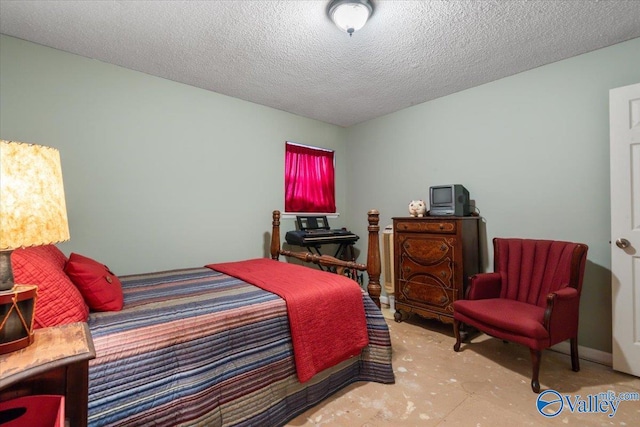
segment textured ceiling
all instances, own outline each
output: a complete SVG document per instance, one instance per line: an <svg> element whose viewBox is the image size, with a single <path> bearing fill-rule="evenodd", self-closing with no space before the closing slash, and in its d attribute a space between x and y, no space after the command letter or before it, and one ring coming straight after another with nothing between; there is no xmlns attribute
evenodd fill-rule
<svg viewBox="0 0 640 427"><path fill-rule="evenodd" d="M546 64L640 36L640 1L477 1L373 1L374 13L367 25L351 37L337 29L325 14L328 1L0 1L0 32L51 47L341 126L348 126L430 100Z"/></svg>

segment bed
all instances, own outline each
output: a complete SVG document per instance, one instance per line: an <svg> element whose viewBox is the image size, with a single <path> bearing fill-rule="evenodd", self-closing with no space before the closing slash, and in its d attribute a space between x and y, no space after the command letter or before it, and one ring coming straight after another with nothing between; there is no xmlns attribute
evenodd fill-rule
<svg viewBox="0 0 640 427"><path fill-rule="evenodd" d="M369 211L369 244L366 264L338 260L327 255L298 254L282 250L280 244L280 212L273 211L270 259L247 260L253 264L229 263L120 277L123 299L122 310L90 312L88 321L97 357L89 363L88 408L88 426L164 426L173 425L240 426L280 426L349 384L360 381L394 383L389 332L379 307L380 271L378 212ZM283 274L268 273L284 282L284 273L295 282L300 280L290 269L304 270L301 274L320 274L323 298L315 297L321 307L323 301L341 301L346 298L324 295L324 280L347 280L352 297L354 286L363 321L359 331L350 331L350 316L309 314L306 324L294 328L294 319L307 311L292 311L292 296L283 297L234 275L224 273L225 268L252 270L247 266L262 265L285 270ZM334 333L359 334L364 336L357 350L340 348L347 338L326 345L320 338L324 327L337 328ZM333 268L339 275L277 261L283 255ZM307 357L315 360L317 350L323 346L336 351L309 371L299 360ZM367 270L369 278L366 292L342 274ZM345 282L337 282L335 286L345 288ZM308 343L315 344L300 355ZM325 317L328 323L318 329ZM313 288L309 281L304 289Z"/></svg>

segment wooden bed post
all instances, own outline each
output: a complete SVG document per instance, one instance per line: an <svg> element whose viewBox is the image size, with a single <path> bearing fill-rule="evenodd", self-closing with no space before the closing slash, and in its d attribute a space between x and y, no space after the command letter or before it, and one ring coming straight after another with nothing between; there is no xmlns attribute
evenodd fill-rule
<svg viewBox="0 0 640 427"><path fill-rule="evenodd" d="M380 309L380 301L381 287L380 283L381 263L379 244L379 211L373 209L368 212L368 240L367 265L367 271L369 278L367 289L370 297Z"/></svg>
<svg viewBox="0 0 640 427"><path fill-rule="evenodd" d="M280 215L281 215L279 210L274 210L272 213L272 225L271 242L270 249L271 259L275 260L279 260L280 248Z"/></svg>
<svg viewBox="0 0 640 427"><path fill-rule="evenodd" d="M366 270L369 277L367 288L369 296L378 307L380 307L380 299L381 287L380 283L381 263L379 243L379 212L374 209L368 212L368 240L367 261L366 265L349 261L340 260L328 255L318 255L307 252L293 252L286 250L282 250L280 246L280 220L281 214L279 210L273 210L270 256L274 260L278 260L280 255L296 258L304 262L313 263L322 266L335 268L338 273L342 274L345 269L355 269L361 271Z"/></svg>

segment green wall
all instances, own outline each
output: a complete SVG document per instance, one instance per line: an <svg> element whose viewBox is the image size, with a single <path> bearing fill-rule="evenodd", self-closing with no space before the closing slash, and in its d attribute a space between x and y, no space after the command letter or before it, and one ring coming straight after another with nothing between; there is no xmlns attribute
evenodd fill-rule
<svg viewBox="0 0 640 427"><path fill-rule="evenodd" d="M61 155L71 235L71 240L59 246L67 253L74 251L102 260L118 275L202 265L212 262L266 256L273 209L284 209L284 149L286 140L336 149L336 181L345 183L345 129L244 101L12 38L3 35L0 39L0 138L35 143L59 148ZM337 206L342 215L346 214L346 186L338 184L336 191ZM292 220L284 220L283 231L294 227ZM332 220L332 225L341 226L341 218Z"/></svg>
<svg viewBox="0 0 640 427"><path fill-rule="evenodd" d="M486 223L485 246L485 265L490 272L493 267L491 241L493 237L520 237L580 241L590 246L582 299L579 344L607 352L611 352L611 316L609 168L609 89L640 82L640 38L558 62L422 104L348 128L348 161L353 167L348 170L349 224L361 224L361 213L374 206L381 211L381 227L391 223L392 216L406 216L409 200L421 198L427 200L430 185L459 183L465 185Z"/></svg>
<svg viewBox="0 0 640 427"><path fill-rule="evenodd" d="M60 246L65 252L76 251L100 259L120 274L202 265L209 262L265 256L272 209L283 208L283 167L285 139L335 149L337 153L337 200L341 215L331 225L346 225L362 237L358 247L366 251L366 212L373 207L381 210L381 228L390 223L393 216L406 216L408 202L415 198L427 199L430 184L464 183L486 222L484 256L486 269L492 269L491 238L512 236L580 241L590 245L581 312L580 345L611 352L611 329L608 90L640 81L640 38L539 68L428 102L346 129L4 36L0 37L0 138L50 145L61 150L72 240ZM291 220L285 220L283 230L294 228Z"/></svg>

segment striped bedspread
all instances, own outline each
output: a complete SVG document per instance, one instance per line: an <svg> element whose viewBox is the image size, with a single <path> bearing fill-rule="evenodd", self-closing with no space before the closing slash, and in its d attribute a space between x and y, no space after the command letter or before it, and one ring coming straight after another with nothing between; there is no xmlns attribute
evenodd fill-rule
<svg viewBox="0 0 640 427"><path fill-rule="evenodd" d="M276 295L206 267L121 277L126 306L122 312L92 313L89 320L97 357L89 363L89 426L162 426L185 425L226 426L279 426L348 384L358 381L394 382L391 366L391 345L387 326L379 310L367 296L363 294L370 343L360 355L322 372L303 384L297 381L285 302Z"/></svg>

